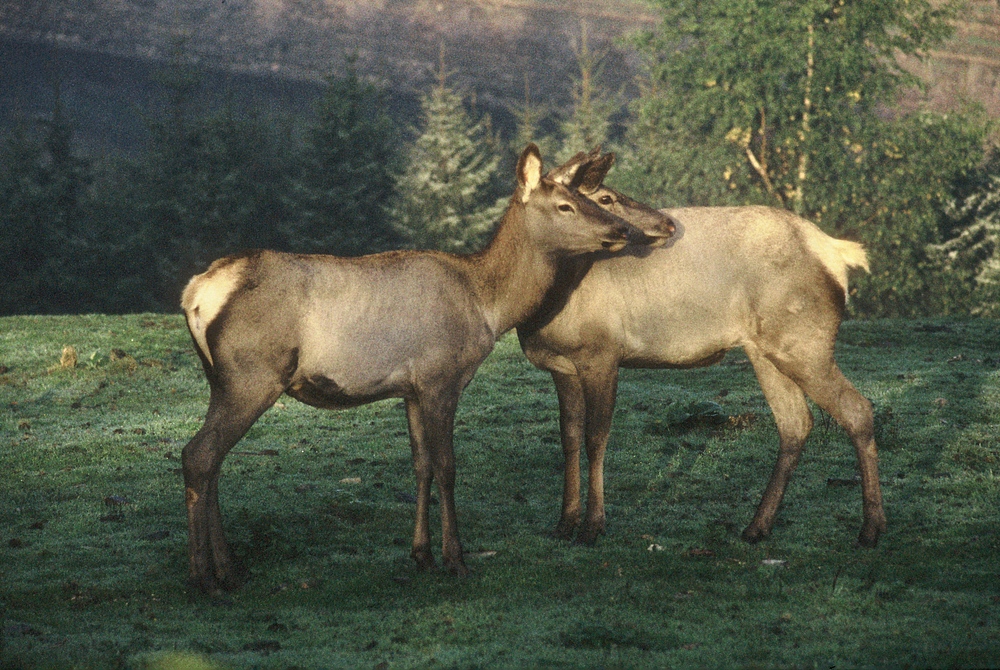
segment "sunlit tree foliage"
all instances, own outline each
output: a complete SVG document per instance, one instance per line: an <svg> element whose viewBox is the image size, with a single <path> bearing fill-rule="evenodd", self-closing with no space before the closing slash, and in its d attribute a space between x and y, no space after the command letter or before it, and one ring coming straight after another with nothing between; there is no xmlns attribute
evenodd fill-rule
<svg viewBox="0 0 1000 670"><path fill-rule="evenodd" d="M661 205L768 204L793 210L816 221L831 233L865 241L872 256L874 277L863 280L853 308L862 313L902 316L965 308L960 304L942 304L942 293L929 290L942 279L942 268L928 256L927 246L942 241L943 208L953 184L981 162L985 125L976 115L938 116L921 112L895 119L886 112L905 88L919 85L918 79L895 64L898 53L921 55L949 35L957 4L916 0L710 0L697 2L652 0L662 18L660 26L637 37L635 43L647 59L650 79L635 106L627 173L620 176L621 183Z"/></svg>

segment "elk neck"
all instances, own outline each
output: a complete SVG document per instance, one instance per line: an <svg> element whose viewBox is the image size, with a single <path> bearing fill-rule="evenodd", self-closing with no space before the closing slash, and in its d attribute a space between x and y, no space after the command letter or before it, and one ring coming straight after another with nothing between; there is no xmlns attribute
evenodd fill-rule
<svg viewBox="0 0 1000 670"><path fill-rule="evenodd" d="M515 197L506 211L491 242L480 252L464 257L469 277L477 293L486 319L496 338L528 319L538 310L555 280L559 265L557 250L544 248L531 238L525 219L527 208Z"/></svg>

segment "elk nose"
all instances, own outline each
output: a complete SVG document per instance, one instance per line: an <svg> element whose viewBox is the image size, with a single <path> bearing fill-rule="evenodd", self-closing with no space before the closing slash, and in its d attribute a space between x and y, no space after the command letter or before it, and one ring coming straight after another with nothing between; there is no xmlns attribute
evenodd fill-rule
<svg viewBox="0 0 1000 670"><path fill-rule="evenodd" d="M615 251L619 251L629 244L634 243L636 229L626 222L619 220L612 223L605 228L603 237L602 246L605 250Z"/></svg>
<svg viewBox="0 0 1000 670"><path fill-rule="evenodd" d="M665 217L653 231L645 234L650 239L645 243L654 248L663 246L667 241L670 238L675 234L677 227L673 219L669 217Z"/></svg>

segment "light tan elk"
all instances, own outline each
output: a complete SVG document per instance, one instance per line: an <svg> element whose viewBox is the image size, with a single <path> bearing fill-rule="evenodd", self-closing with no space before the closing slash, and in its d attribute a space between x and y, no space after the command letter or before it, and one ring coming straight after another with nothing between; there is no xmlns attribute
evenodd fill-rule
<svg viewBox="0 0 1000 670"><path fill-rule="evenodd" d="M660 210L677 228L667 245L601 259L573 258L565 272L576 277L561 294L553 292L532 321L517 328L522 348L533 365L551 372L558 394L565 475L563 506L555 536L590 544L605 530L603 462L615 404L619 368L685 368L707 366L719 362L731 348L742 347L753 366L780 433L778 458L755 516L741 536L751 543L769 536L783 495L814 422L805 395L835 418L850 436L856 451L863 495L863 519L858 544L873 548L886 527L880 489L871 405L842 374L834 360L834 345L846 302L848 268L868 268L866 254L858 243L831 238L813 224L786 211L763 207L698 207ZM596 203L642 228L654 211L601 184L614 158L609 154L565 175L554 169L549 176L576 180L580 191ZM581 527L580 444L586 444L589 474L586 514Z"/></svg>
<svg viewBox="0 0 1000 670"><path fill-rule="evenodd" d="M556 279L557 267L566 257L604 250L618 251L630 241L647 244L655 241L561 184L540 175L542 163L537 147L529 144L516 167L517 188L490 244L484 251L464 257L430 251L399 251L354 258L256 251L216 260L206 272L192 278L182 295L182 308L211 389L205 423L182 452L189 531L189 581L207 592L237 587L240 581L224 536L218 498L220 469L225 455L283 392L309 405L330 409L351 407L391 397L404 398L417 485L417 504L412 556L421 568L433 568L428 518L432 479L437 482L441 503L443 562L452 573L467 574L458 533L454 500L455 466L452 441L454 416L460 395L499 337L535 312Z"/></svg>

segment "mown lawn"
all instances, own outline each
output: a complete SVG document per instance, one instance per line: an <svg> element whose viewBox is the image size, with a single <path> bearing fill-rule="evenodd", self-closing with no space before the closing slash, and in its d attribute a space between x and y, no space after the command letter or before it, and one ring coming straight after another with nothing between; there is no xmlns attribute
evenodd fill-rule
<svg viewBox="0 0 1000 670"><path fill-rule="evenodd" d="M286 398L265 414L226 460L221 498L230 540L252 579L228 598L209 600L185 589L187 545L179 453L202 422L208 390L180 315L133 316L16 317L0 319L0 607L3 668L128 668L941 667L1000 666L1000 323L984 320L847 322L842 328L837 357L845 373L876 406L889 531L875 551L853 548L861 516L852 447L841 430L820 414L771 539L753 548L739 539L771 470L777 435L748 363L738 351L714 368L691 371L623 371L607 464L608 533L591 549L550 539L559 511L562 479L556 401L549 376L530 367L509 335L484 365L461 401L456 435L459 521L473 576L462 581L441 573L418 573L409 557L414 487L403 409L395 399L338 414L316 410ZM707 406L735 419L724 423L685 416ZM80 358L75 369L58 366L63 345L74 345Z"/></svg>

